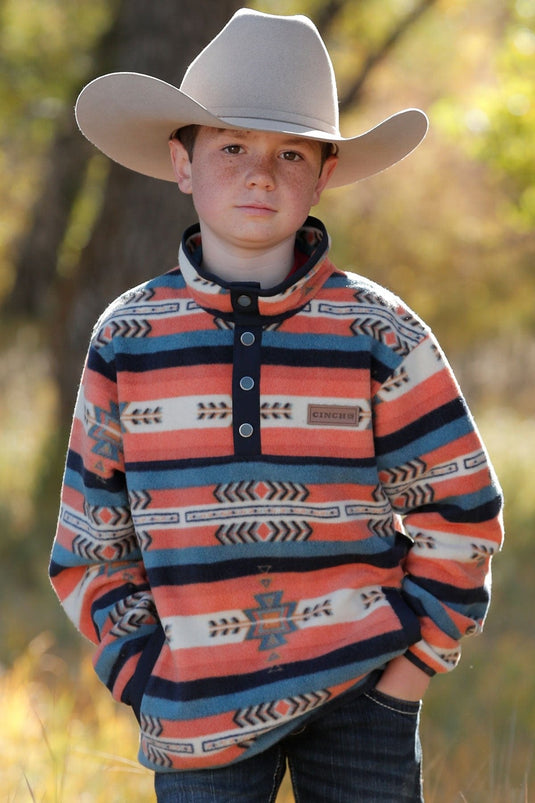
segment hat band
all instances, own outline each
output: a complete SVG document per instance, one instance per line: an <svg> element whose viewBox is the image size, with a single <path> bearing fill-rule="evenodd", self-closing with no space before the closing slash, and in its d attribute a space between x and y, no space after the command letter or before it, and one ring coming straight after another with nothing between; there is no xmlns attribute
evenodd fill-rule
<svg viewBox="0 0 535 803"><path fill-rule="evenodd" d="M313 131L340 139L340 134L338 127L317 118L297 114L293 112L289 115L281 110L245 108L241 107L227 107L211 106L210 113L226 121L235 121L235 124L241 126L240 120L257 121L267 122L281 126L295 126L305 131Z"/></svg>

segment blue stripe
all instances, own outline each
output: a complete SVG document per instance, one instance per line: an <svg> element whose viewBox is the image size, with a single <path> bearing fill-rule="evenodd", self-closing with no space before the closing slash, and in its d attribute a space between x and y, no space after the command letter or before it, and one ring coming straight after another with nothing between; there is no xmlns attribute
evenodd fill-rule
<svg viewBox="0 0 535 803"><path fill-rule="evenodd" d="M114 337L115 357L118 369L140 373L157 369L210 364L228 364L230 369L232 365L232 342L227 338L221 339L221 333L201 331L195 333L195 346L190 335L174 335L156 338L138 338ZM396 368L400 360L391 350L378 346L371 355L369 342L356 344L360 340L369 341L367 337L329 339L329 343L320 342L317 335L308 345L292 336L288 336L292 342L282 346L279 339L276 347L265 345L262 351L262 363L268 365L293 366L297 364L299 368L340 368L369 370L371 363L381 366L380 374L386 377ZM90 367L113 381L115 377L115 370L112 363L105 362L100 354L89 359Z"/></svg>
<svg viewBox="0 0 535 803"><path fill-rule="evenodd" d="M409 578L406 578L403 584L403 589L407 600L411 605L411 598L417 600L413 607L418 611L422 610L433 622L435 626L448 636L457 641L461 638L461 634L456 626L447 613L441 600L436 598L418 584Z"/></svg>
<svg viewBox="0 0 535 803"><path fill-rule="evenodd" d="M412 574L408 582L411 589L414 584L427 593L434 599L440 600L444 605L457 605L459 609L466 608L488 602L489 596L488 590L484 586L480 586L466 589L415 575Z"/></svg>
<svg viewBox="0 0 535 803"><path fill-rule="evenodd" d="M377 450L378 460L378 469L401 466L410 461L432 452L472 432L472 427L469 421L459 420L439 427L424 434L412 441L405 438L400 438L398 448L394 448L390 451L386 447L395 445L394 437L389 444L383 442L380 446L381 451Z"/></svg>
<svg viewBox="0 0 535 803"><path fill-rule="evenodd" d="M326 556L334 559L338 556L353 560L359 560L361 556L375 556L395 552L394 560L398 561L406 553L409 539L403 539L407 546L401 541L393 547L390 539L374 536L364 540L350 541L265 542L227 546L197 547L174 549L150 549L144 556L144 563L148 570L162 566L171 566L176 562L179 554L180 565L197 564L213 565L229 560L229 550L233 560L268 561L272 559L290 559L303 560Z"/></svg>
<svg viewBox="0 0 535 803"><path fill-rule="evenodd" d="M118 358L123 354L136 355L154 354L178 351L186 351L192 347L197 348L227 347L233 344L233 333L229 330L208 330L203 328L191 332L170 334L154 337L138 338L115 336L114 343Z"/></svg>
<svg viewBox="0 0 535 803"><path fill-rule="evenodd" d="M50 566L50 571L52 576L57 576L64 568L79 568L85 566L89 566L94 564L94 559L84 559L79 555L71 551L64 548L57 540L54 544L51 555L52 558Z"/></svg>
<svg viewBox="0 0 535 803"><path fill-rule="evenodd" d="M129 486L131 490L205 487L219 484L224 477L224 483L248 481L253 477L257 480L325 485L351 483L374 488L378 481L374 458L368 458L351 460L334 458L295 458L264 455L262 461L250 461L236 459L232 456L207 460L166 461L141 463L127 463L126 469L129 479Z"/></svg>
<svg viewBox="0 0 535 803"><path fill-rule="evenodd" d="M144 289L161 288L159 287L174 289L184 289L186 285L185 281L179 268L175 268L170 271L152 279L146 283L134 289Z"/></svg>
<svg viewBox="0 0 535 803"><path fill-rule="evenodd" d="M294 364L293 352L299 353L299 367L329 366L334 367L368 368L372 359L381 362L392 371L401 361L401 357L389 348L365 335L349 336L322 334L298 334L280 331L263 333L263 361L269 364ZM148 358L152 354L152 361L146 363L146 370L152 370L154 358L158 364L190 364L196 354L202 363L211 356L205 353L203 360L200 350L208 348L224 349L232 345L233 333L229 330L209 330L202 328L191 332L141 338L114 335L113 347L109 344L91 352L89 362L91 368L112 380L116 376L110 362L115 354L120 366L132 356ZM175 354L176 363L170 363L171 355L181 351L183 358ZM232 356L229 351L227 355L230 366ZM333 362L333 355L340 354Z"/></svg>

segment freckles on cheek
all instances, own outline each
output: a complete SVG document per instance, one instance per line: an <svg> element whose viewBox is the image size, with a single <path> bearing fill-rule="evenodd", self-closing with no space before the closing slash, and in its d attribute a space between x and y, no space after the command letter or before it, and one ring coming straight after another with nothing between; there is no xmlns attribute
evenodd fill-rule
<svg viewBox="0 0 535 803"><path fill-rule="evenodd" d="M217 191L221 195L236 182L236 168L229 166L217 166L219 167L205 170L199 175L193 177L193 186L196 193L203 194L213 194Z"/></svg>

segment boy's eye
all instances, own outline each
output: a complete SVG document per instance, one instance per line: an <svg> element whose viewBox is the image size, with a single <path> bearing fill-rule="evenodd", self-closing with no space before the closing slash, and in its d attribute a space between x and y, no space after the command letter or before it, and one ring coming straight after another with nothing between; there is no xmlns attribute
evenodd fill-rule
<svg viewBox="0 0 535 803"><path fill-rule="evenodd" d="M237 144L226 145L222 150L226 153L227 153L231 155L236 155L242 152L242 146Z"/></svg>
<svg viewBox="0 0 535 803"><path fill-rule="evenodd" d="M287 161L291 161L293 162L298 161L302 159L301 155L294 151L286 151L281 154L282 159Z"/></svg>

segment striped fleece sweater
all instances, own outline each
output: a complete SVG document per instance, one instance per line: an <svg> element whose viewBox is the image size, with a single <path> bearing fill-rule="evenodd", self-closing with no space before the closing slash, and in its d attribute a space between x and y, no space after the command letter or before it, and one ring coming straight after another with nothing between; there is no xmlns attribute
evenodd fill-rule
<svg viewBox="0 0 535 803"><path fill-rule="evenodd" d="M200 238L195 227L184 234L179 267L128 292L108 308L94 332L77 401L65 473L59 522L50 565L51 580L70 619L96 645L95 670L116 698L132 706L141 724L140 761L154 770L191 769L229 764L265 749L345 691L357 688L371 672L402 653L429 674L451 670L458 662L460 637L480 630L489 602L491 557L501 543L500 492L482 444L450 369L430 331L399 299L363 277L338 271L328 259L328 237L321 223L310 217L297 239L309 258L284 284L266 292L254 284L225 285L199 268Z"/></svg>

